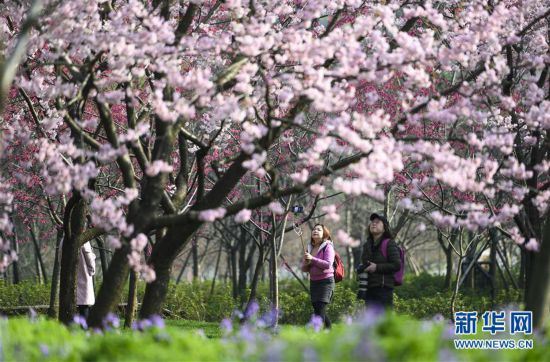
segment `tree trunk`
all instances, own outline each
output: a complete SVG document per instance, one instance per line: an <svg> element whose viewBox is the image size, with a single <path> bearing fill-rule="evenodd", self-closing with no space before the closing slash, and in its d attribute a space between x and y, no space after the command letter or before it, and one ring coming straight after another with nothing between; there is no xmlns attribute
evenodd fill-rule
<svg viewBox="0 0 550 362"><path fill-rule="evenodd" d="M69 200L67 212L69 216L65 218L65 226L66 230L63 241L61 259L60 283L59 306L59 320L65 324L71 323L76 312L77 269L79 257L79 253L81 245L77 245L77 237L83 233L85 227L86 203L81 196L75 193L72 204Z"/></svg>
<svg viewBox="0 0 550 362"><path fill-rule="evenodd" d="M232 294L234 300L236 300L237 299L239 294L238 291L237 258L237 250L232 244L230 247L230 256L229 254L230 260L231 272Z"/></svg>
<svg viewBox="0 0 550 362"><path fill-rule="evenodd" d="M102 238L98 237L97 239L96 237L96 244L98 248L99 252L102 274L102 278L105 278L107 271L108 266L107 261L105 245Z"/></svg>
<svg viewBox="0 0 550 362"><path fill-rule="evenodd" d="M533 328L541 330L548 319L550 304L550 217L550 213L546 218L543 233L543 237L540 250L534 259L533 273L531 275L530 285L535 287L529 288L529 293L526 297L526 310L533 311Z"/></svg>
<svg viewBox="0 0 550 362"><path fill-rule="evenodd" d="M240 298L241 305L244 301L244 295L246 291L247 273L248 269L247 262L247 256L246 252L247 250L246 235L241 227L241 231L238 248L238 270L237 293Z"/></svg>
<svg viewBox="0 0 550 362"><path fill-rule="evenodd" d="M43 283L42 272L40 267L40 263L38 257L36 253L36 247L35 249L35 256L34 260L36 276L36 281L38 285L42 285Z"/></svg>
<svg viewBox="0 0 550 362"><path fill-rule="evenodd" d="M189 261L192 254L192 251L189 251L181 268L177 278L176 280L176 284L179 284Z"/></svg>
<svg viewBox="0 0 550 362"><path fill-rule="evenodd" d="M276 243L275 221L274 223L273 234L271 238L271 272L270 274L271 278L272 292L271 290L272 298L272 306L271 306L275 313L274 326L277 326L278 322L279 300L278 268L277 256ZM284 227L282 231L284 234Z"/></svg>
<svg viewBox="0 0 550 362"><path fill-rule="evenodd" d="M446 271L444 283L444 289L450 290L452 286L453 263L453 252L451 247L449 247L444 249L444 251L446 259Z"/></svg>
<svg viewBox="0 0 550 362"><path fill-rule="evenodd" d="M199 275L199 267L198 246L198 240L199 239L195 238L192 241L192 252L193 272L193 281L198 281Z"/></svg>
<svg viewBox="0 0 550 362"><path fill-rule="evenodd" d="M520 261L520 268L518 284L519 288L523 290L525 289L526 284L525 279L526 281L526 276L527 256L527 251L523 248L521 248L520 253L521 258Z"/></svg>
<svg viewBox="0 0 550 362"><path fill-rule="evenodd" d="M347 275L348 275L348 279L353 280L354 278L354 257L352 248L348 246L347 248L346 246L347 262L348 260L347 266L348 270Z"/></svg>
<svg viewBox="0 0 550 362"><path fill-rule="evenodd" d="M263 245L258 248L259 252L258 257L255 268L251 283L251 289L249 297L247 304L247 308L256 298L257 291L257 287L260 275L263 269L264 259L264 252Z"/></svg>
<svg viewBox="0 0 550 362"><path fill-rule="evenodd" d="M438 228L437 233L437 239L445 255L446 259L446 271L445 278L443 286L444 289L449 290L452 288L453 260L453 250L450 244L447 246L442 233ZM450 241L449 239L447 243L453 243L456 238L456 232L452 232Z"/></svg>
<svg viewBox="0 0 550 362"><path fill-rule="evenodd" d="M456 298L458 294L460 285L461 273L462 265L463 261L463 257L459 256L458 266L457 270L455 287L452 294L450 305L451 317L454 322L456 299Z"/></svg>
<svg viewBox="0 0 550 362"><path fill-rule="evenodd" d="M347 273L348 279L353 280L354 278L354 260L352 248L348 246L347 248L346 246L347 268ZM348 205L346 208L345 216L346 214L346 233L350 236L352 232L351 227L351 211Z"/></svg>
<svg viewBox="0 0 550 362"><path fill-rule="evenodd" d="M115 251L105 277L104 277L102 285L97 296L96 302L92 308L88 320L88 325L93 328L97 328L101 327L103 320L109 312L113 310L116 304L120 299L124 285L128 277L129 269L128 261L127 257L129 253L129 247L127 244L123 244L123 246Z"/></svg>
<svg viewBox="0 0 550 362"><path fill-rule="evenodd" d="M495 305L496 296L497 288L497 282L496 278L497 274L497 257L498 235L498 231L492 227L489 231L490 241L491 239L490 254L490 262L489 273L491 285L491 309L494 309Z"/></svg>
<svg viewBox="0 0 550 362"><path fill-rule="evenodd" d="M124 325L126 328L130 328L135 317L137 309L137 287L138 273L131 269L130 274L128 299L125 314L125 321Z"/></svg>
<svg viewBox="0 0 550 362"><path fill-rule="evenodd" d="M54 261L51 286L50 291L50 299L48 313L49 318L58 318L58 310L57 306L59 289L60 267L60 248L61 242L64 237L62 229L58 229L57 233L56 242Z"/></svg>
<svg viewBox="0 0 550 362"><path fill-rule="evenodd" d="M209 298L211 298L214 292L215 284L219 268L219 265L223 248L223 242L220 241L220 246L217 257L215 267L214 273L213 277L210 291L209 296Z"/></svg>
<svg viewBox="0 0 550 362"><path fill-rule="evenodd" d="M158 241L155 245L149 262L155 271L156 275L156 279L152 282L147 284L139 316L143 319L155 314L160 314L162 306L167 293L172 265L176 257L186 245L201 225L201 223L196 222L185 225L185 228L181 227L177 227L169 228L164 238Z"/></svg>
<svg viewBox="0 0 550 362"><path fill-rule="evenodd" d="M37 267L37 274L39 281L40 285L42 279L45 284L47 284L48 283L47 274L44 264L36 234L35 229L35 224L33 223L30 227L29 229L33 243L36 255Z"/></svg>
<svg viewBox="0 0 550 362"><path fill-rule="evenodd" d="M20 276L19 263L16 259L12 263L12 268L13 274L12 272L13 280L13 284L18 284L20 281ZM14 227L14 231L12 241L12 249L16 254L17 256L19 253L19 249L17 239L17 235L15 229L15 225Z"/></svg>

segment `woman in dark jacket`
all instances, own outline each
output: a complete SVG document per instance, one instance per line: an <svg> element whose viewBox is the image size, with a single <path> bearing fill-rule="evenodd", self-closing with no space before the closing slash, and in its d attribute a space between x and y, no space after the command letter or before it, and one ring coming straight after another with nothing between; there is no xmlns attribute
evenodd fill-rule
<svg viewBox="0 0 550 362"><path fill-rule="evenodd" d="M370 222L368 230L368 238L363 248L361 263L357 269L358 273L367 272L367 287L366 291L362 296L367 306L377 304L387 308L393 308L393 293L394 283L393 274L400 269L400 256L398 248L391 234L389 224L385 217L374 212L370 217ZM387 250L387 259L383 254L381 248L382 240L389 239Z"/></svg>

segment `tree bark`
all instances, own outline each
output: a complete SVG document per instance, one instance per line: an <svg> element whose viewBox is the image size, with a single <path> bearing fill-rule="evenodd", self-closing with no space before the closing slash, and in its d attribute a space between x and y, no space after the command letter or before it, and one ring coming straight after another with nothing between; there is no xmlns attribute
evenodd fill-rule
<svg viewBox="0 0 550 362"><path fill-rule="evenodd" d="M127 257L129 253L129 246L126 244L114 252L113 257L110 264L97 297L96 302L92 308L88 320L88 325L93 328L97 328L101 327L104 317L113 309L115 305L120 299L124 285L128 277L129 270L129 266Z"/></svg>
<svg viewBox="0 0 550 362"><path fill-rule="evenodd" d="M181 268L177 278L176 280L176 284L179 284L183 275L184 272L192 253L192 251L189 251Z"/></svg>
<svg viewBox="0 0 550 362"><path fill-rule="evenodd" d="M220 246L217 257L215 267L214 273L213 277L210 291L209 296L209 298L211 298L214 292L215 284L219 268L219 265L223 248L223 242L220 241Z"/></svg>
<svg viewBox="0 0 550 362"><path fill-rule="evenodd" d="M12 270L13 284L18 284L20 281L20 277L19 262L15 259L12 263ZM16 231L14 225L14 231L12 239L12 249L17 255L19 254L19 250Z"/></svg>
<svg viewBox="0 0 550 362"><path fill-rule="evenodd" d="M441 247L444 252L446 259L446 271L444 283L443 288L449 290L452 288L453 261L453 250L451 246L446 244L443 239L443 235L438 228L437 233L438 241ZM454 242L457 233L452 233L450 242Z"/></svg>
<svg viewBox="0 0 550 362"><path fill-rule="evenodd" d="M59 228L57 232L54 262L52 274L52 280L50 290L50 299L48 313L49 318L58 318L58 310L57 306L59 289L60 267L60 250L61 242L64 236L63 230Z"/></svg>
<svg viewBox="0 0 550 362"><path fill-rule="evenodd" d="M444 250L444 251L446 259L446 271L444 283L444 288L450 290L452 286L453 264L453 252L451 248L450 247L445 249Z"/></svg>
<svg viewBox="0 0 550 362"><path fill-rule="evenodd" d="M40 250L39 244L36 235L35 228L35 224L33 223L30 227L29 229L33 243L36 255L37 263L37 275L39 279L39 280L43 280L44 284L48 284L47 273L43 260Z"/></svg>
<svg viewBox="0 0 550 362"><path fill-rule="evenodd" d="M155 314L160 314L162 305L166 296L169 284L171 267L176 257L202 224L198 222L188 224L183 227L175 227L169 228L164 238L156 243L149 262L155 271L156 275L156 279L152 282L147 284L140 312L140 318L147 318Z"/></svg>
<svg viewBox="0 0 550 362"><path fill-rule="evenodd" d="M273 233L271 237L271 255L270 270L271 282L272 292L271 290L272 298L272 303L271 308L275 311L274 326L277 326L278 321L279 301L279 295L278 272L277 252L276 241L276 223L273 217ZM284 226L282 231L284 234Z"/></svg>
<svg viewBox="0 0 550 362"><path fill-rule="evenodd" d="M243 303L244 301L244 295L246 290L247 274L248 269L247 260L247 242L246 235L244 231L240 228L241 229L238 247L238 270L237 293L240 298L240 302ZM253 253L252 249L249 253Z"/></svg>
<svg viewBox="0 0 550 362"><path fill-rule="evenodd" d="M193 281L198 281L199 277L199 267L198 246L198 240L199 239L195 238L192 241L192 252L193 272Z"/></svg>
<svg viewBox="0 0 550 362"><path fill-rule="evenodd" d="M491 285L491 309L494 309L495 305L496 296L497 288L497 282L496 278L497 274L497 257L498 235L498 231L492 227L489 232L491 242L490 251L490 264L489 273Z"/></svg>
<svg viewBox="0 0 550 362"><path fill-rule="evenodd" d="M230 256L229 254L230 259L231 273L232 293L233 299L237 299L239 294L238 287L237 255L237 249L232 245L230 245Z"/></svg>
<svg viewBox="0 0 550 362"><path fill-rule="evenodd" d="M64 221L65 225L65 233L62 248L60 278L59 311L59 320L65 324L71 323L76 312L76 298L78 257L81 245L78 245L77 238L84 231L86 219L86 202L75 190L75 194L72 196L73 202L69 202L67 206L67 216Z"/></svg>
<svg viewBox="0 0 550 362"><path fill-rule="evenodd" d="M106 274L108 265L107 262L106 252L105 245L102 238L98 237L97 239L96 237L96 243L99 251L100 261L101 262L102 278L104 279Z"/></svg>
<svg viewBox="0 0 550 362"><path fill-rule="evenodd" d="M124 325L126 328L130 328L135 317L137 309L137 287L138 273L133 270L130 271L128 300L125 312L125 321Z"/></svg>
<svg viewBox="0 0 550 362"><path fill-rule="evenodd" d="M263 269L264 259L264 252L263 245L261 245L258 249L259 251L254 273L252 278L251 285L251 289L249 297L247 304L247 308L256 298L257 292L257 287L260 275Z"/></svg>

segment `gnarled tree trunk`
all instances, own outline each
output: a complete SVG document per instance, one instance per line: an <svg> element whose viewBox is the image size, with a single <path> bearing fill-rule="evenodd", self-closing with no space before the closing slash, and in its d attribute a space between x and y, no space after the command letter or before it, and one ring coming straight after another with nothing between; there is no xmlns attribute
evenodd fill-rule
<svg viewBox="0 0 550 362"><path fill-rule="evenodd" d="M64 222L65 228L64 238L62 246L60 280L59 309L59 320L66 324L71 323L76 312L77 269L80 246L77 241L79 235L83 233L86 221L86 202L76 191L68 203Z"/></svg>

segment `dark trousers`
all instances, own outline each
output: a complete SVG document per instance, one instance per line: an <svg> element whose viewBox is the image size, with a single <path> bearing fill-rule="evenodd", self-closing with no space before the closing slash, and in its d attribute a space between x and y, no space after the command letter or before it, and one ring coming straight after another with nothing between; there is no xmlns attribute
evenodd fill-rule
<svg viewBox="0 0 550 362"><path fill-rule="evenodd" d="M322 318L324 323L325 328L330 329L331 327L331 322L327 314L326 313L326 309L328 305L328 303L324 302L312 302L312 305L314 310L314 314Z"/></svg>
<svg viewBox="0 0 550 362"><path fill-rule="evenodd" d="M368 288L365 294L365 302L367 307L377 305L384 308L389 309L393 309L393 288L381 287L376 287L374 288Z"/></svg>
<svg viewBox="0 0 550 362"><path fill-rule="evenodd" d="M78 314L85 318L86 319L88 318L90 307L89 305L78 305Z"/></svg>

